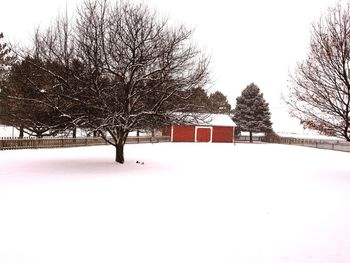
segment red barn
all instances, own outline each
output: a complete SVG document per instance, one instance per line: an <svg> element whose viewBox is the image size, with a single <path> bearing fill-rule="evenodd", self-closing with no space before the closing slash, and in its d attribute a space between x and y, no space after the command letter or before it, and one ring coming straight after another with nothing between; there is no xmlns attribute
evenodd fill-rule
<svg viewBox="0 0 350 263"><path fill-rule="evenodd" d="M175 125L168 127L163 130L163 135L171 137L171 142L226 142L230 143L234 142L234 132L236 125L228 115L220 114L211 114L207 119L199 124L187 125Z"/></svg>

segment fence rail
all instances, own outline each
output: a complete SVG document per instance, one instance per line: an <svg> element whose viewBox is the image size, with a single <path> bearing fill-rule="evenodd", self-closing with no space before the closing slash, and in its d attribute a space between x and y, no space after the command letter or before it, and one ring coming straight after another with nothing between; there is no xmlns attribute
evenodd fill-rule
<svg viewBox="0 0 350 263"><path fill-rule="evenodd" d="M75 147L84 146L105 145L109 144L100 137L84 137L80 138L42 138L44 139L26 138L20 139L16 138L12 138L0 139L0 150L26 149L49 148ZM148 143L169 142L171 137L167 136L156 136L158 137L144 136L138 137L128 137L126 142L127 144L144 143Z"/></svg>
<svg viewBox="0 0 350 263"><path fill-rule="evenodd" d="M274 137L270 138L264 138L263 140L264 142L273 143L283 144L296 145L315 148L322 149L334 150L339 151L350 152L350 142L333 140L326 140L322 139L318 140L314 139L304 139L285 137Z"/></svg>
<svg viewBox="0 0 350 263"><path fill-rule="evenodd" d="M248 136L236 136L235 138L235 142L248 142L250 141L250 137ZM263 137L261 137L253 136L252 139L255 143L256 142L262 141Z"/></svg>

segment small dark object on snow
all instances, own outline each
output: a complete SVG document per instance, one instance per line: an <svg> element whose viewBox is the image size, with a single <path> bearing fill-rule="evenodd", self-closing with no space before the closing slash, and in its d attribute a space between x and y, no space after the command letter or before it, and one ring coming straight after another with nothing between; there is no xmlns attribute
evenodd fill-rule
<svg viewBox="0 0 350 263"><path fill-rule="evenodd" d="M137 161L136 161L137 164L141 162Z"/></svg>
<svg viewBox="0 0 350 263"><path fill-rule="evenodd" d="M142 162L141 165L144 165L144 162Z"/></svg>

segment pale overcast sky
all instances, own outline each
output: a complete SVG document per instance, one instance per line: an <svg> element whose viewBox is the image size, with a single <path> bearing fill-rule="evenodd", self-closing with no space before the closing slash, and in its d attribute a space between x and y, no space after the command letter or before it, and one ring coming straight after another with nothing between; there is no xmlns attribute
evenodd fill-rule
<svg viewBox="0 0 350 263"><path fill-rule="evenodd" d="M200 0L144 0L143 2L158 10L161 15L168 16L174 21L185 24L190 28L195 28L194 40L212 57L211 69L213 82L210 91L220 90L227 96L232 106L234 106L236 98L246 86L252 82L256 83L264 94L265 99L269 102L275 130L280 131L301 131L296 120L290 120L285 107L281 103L281 94L287 95L287 81L297 62L306 57L310 37L311 23L319 18L322 13L329 7L334 5L339 1L335 0L251 0L244 1L228 0L205 1ZM80 0L1 0L0 31L4 33L6 38L12 41L22 42L30 39L35 26L40 25L44 27L56 16L59 10L64 11L67 5L69 10L73 10Z"/></svg>

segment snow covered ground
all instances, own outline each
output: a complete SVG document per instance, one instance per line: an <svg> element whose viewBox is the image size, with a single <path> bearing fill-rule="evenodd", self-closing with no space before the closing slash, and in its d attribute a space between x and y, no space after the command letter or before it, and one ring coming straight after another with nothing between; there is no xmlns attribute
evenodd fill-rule
<svg viewBox="0 0 350 263"><path fill-rule="evenodd" d="M322 135L314 131L315 132L310 131L306 131L303 133L277 133L280 137L284 137L300 139L320 140L327 141L334 141L345 142L345 139L338 137Z"/></svg>
<svg viewBox="0 0 350 263"><path fill-rule="evenodd" d="M3 125L0 124L0 137L18 137L19 135L19 131L13 127L11 127Z"/></svg>
<svg viewBox="0 0 350 263"><path fill-rule="evenodd" d="M0 262L9 263L116 263L142 262L163 263L225 262L264 263L296 262L301 263L350 263L350 176L349 153L337 152L295 146L264 144L206 144L165 143L161 144L126 145L126 165L114 164L114 148L109 146L63 149L0 151ZM140 160L144 165L135 162Z"/></svg>

